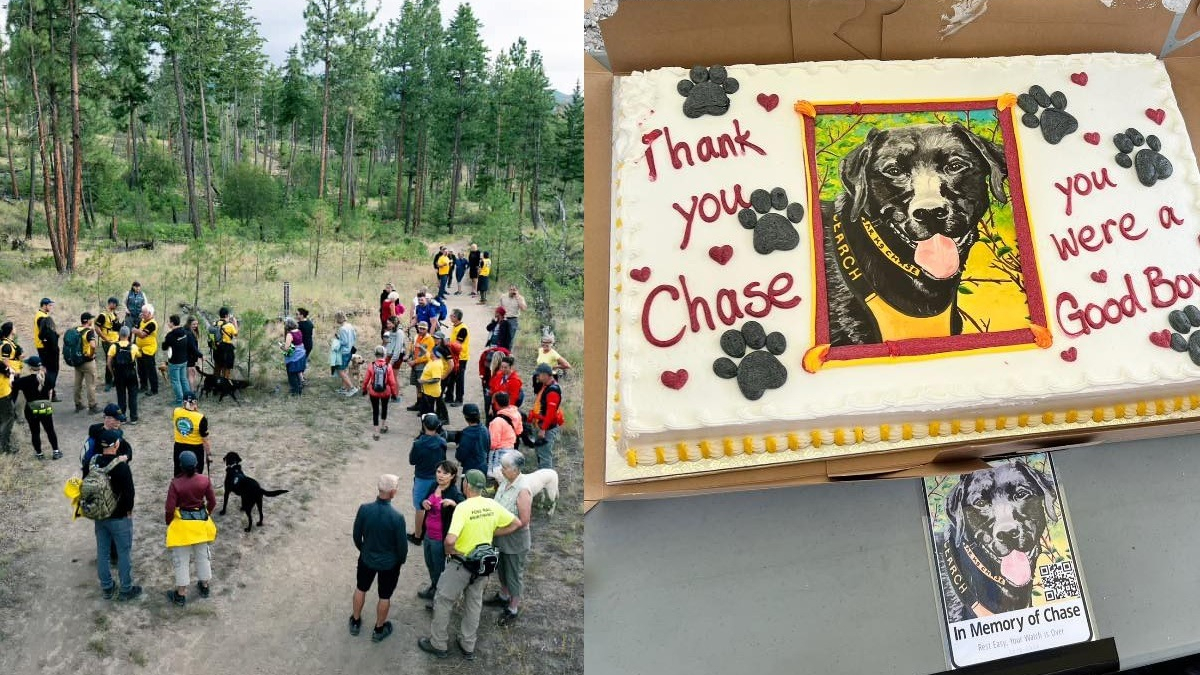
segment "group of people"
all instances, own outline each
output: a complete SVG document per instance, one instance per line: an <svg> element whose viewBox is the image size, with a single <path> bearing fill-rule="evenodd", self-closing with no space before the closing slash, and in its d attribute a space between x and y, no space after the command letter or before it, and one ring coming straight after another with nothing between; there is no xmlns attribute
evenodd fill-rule
<svg viewBox="0 0 1200 675"><path fill-rule="evenodd" d="M456 252L445 246L440 246L433 258L433 266L436 273L438 284L437 301L444 302L452 282L455 286L454 295L461 295L463 291L462 284L464 277L469 278L470 290L469 297L479 297L478 304L487 304L486 296L492 273L492 264L490 252L480 250L477 244L471 243L468 248L468 252Z"/></svg>

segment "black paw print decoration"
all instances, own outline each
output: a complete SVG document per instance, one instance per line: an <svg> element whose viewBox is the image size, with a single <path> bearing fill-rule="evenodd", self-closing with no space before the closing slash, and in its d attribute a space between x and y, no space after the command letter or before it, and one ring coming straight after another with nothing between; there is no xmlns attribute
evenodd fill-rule
<svg viewBox="0 0 1200 675"><path fill-rule="evenodd" d="M769 192L763 189L755 189L750 196L751 208L742 209L738 215L738 220L744 228L754 231L753 244L755 251L764 255L776 251L787 251L795 248L799 242L799 233L793 225L800 223L804 215L804 207L798 203L789 203L786 191L782 188L778 187Z"/></svg>
<svg viewBox="0 0 1200 675"><path fill-rule="evenodd" d="M729 358L722 357L713 362L714 373L724 379L736 379L741 393L750 401L759 400L766 390L780 388L787 380L787 368L776 358L786 350L786 338L779 332L766 333L763 327L757 321L747 321L740 330L731 328L721 335L720 342L722 350ZM738 363L732 359L742 359Z"/></svg>
<svg viewBox="0 0 1200 675"><path fill-rule="evenodd" d="M682 108L684 115L689 118L697 118L707 114L717 116L723 115L730 107L729 94L735 93L739 87L738 80L728 76L726 69L718 64L707 68L699 66L692 67L689 80L680 80L677 86L678 93L685 98Z"/></svg>
<svg viewBox="0 0 1200 675"><path fill-rule="evenodd" d="M1041 85L1034 85L1025 93L1017 96L1017 104L1025 113L1020 120L1027 127L1040 129L1045 140L1051 144L1058 144L1064 137L1078 130L1078 121L1070 114L1066 112L1067 98L1061 91L1056 91L1049 95Z"/></svg>
<svg viewBox="0 0 1200 675"><path fill-rule="evenodd" d="M1200 365L1200 331L1193 332L1194 328L1200 327L1200 308L1194 305L1187 305L1181 310L1174 310L1168 313L1168 323L1174 332L1169 334L1169 346L1177 352L1186 352L1194 364Z"/></svg>
<svg viewBox="0 0 1200 675"><path fill-rule="evenodd" d="M1133 167L1140 183L1151 188L1159 180L1168 178L1173 172L1173 166L1169 160L1159 152L1161 148L1161 141L1154 135L1143 136L1136 128L1129 128L1125 132L1114 135L1113 142L1119 151L1115 157L1116 163L1123 168ZM1131 159L1130 154L1143 145L1148 146L1137 151Z"/></svg>

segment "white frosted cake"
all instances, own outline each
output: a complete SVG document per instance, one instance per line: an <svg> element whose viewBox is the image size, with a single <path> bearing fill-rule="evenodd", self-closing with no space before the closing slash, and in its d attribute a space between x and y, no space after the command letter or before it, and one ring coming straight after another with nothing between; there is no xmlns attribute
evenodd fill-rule
<svg viewBox="0 0 1200 675"><path fill-rule="evenodd" d="M609 337L607 479L611 482L1018 435L1065 427L1157 421L1200 407L1200 188L1195 157L1164 67L1151 55L1086 55L893 62L874 61L667 68L618 78L614 92L613 187Z"/></svg>

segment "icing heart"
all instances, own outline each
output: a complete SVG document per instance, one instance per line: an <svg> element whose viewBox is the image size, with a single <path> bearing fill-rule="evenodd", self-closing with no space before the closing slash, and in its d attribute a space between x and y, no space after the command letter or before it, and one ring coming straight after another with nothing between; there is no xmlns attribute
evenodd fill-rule
<svg viewBox="0 0 1200 675"><path fill-rule="evenodd" d="M1166 348L1170 348L1171 338L1171 333L1169 329L1164 329L1157 332L1152 332L1149 336L1150 342L1156 346Z"/></svg>
<svg viewBox="0 0 1200 675"><path fill-rule="evenodd" d="M1074 362L1077 357L1077 351L1075 347L1072 347L1068 349L1061 352L1060 355L1063 360L1067 362Z"/></svg>
<svg viewBox="0 0 1200 675"><path fill-rule="evenodd" d="M1083 135L1084 140L1088 143L1094 145L1098 145L1100 142L1100 134L1096 132L1088 132Z"/></svg>
<svg viewBox="0 0 1200 675"><path fill-rule="evenodd" d="M714 246L710 248L708 252L711 259L722 265L726 264L732 257L733 253L733 247L729 245L724 245L722 246Z"/></svg>
<svg viewBox="0 0 1200 675"><path fill-rule="evenodd" d="M679 390L688 382L688 372L685 368L677 371L665 371L660 375L660 379L663 385L674 390Z"/></svg>
<svg viewBox="0 0 1200 675"><path fill-rule="evenodd" d="M757 97L758 104L764 108L768 112L769 112L776 108L779 102L779 96L776 94L770 94L760 93Z"/></svg>
<svg viewBox="0 0 1200 675"><path fill-rule="evenodd" d="M1148 109L1144 112L1146 116L1160 126L1165 118L1165 111L1162 109Z"/></svg>
<svg viewBox="0 0 1200 675"><path fill-rule="evenodd" d="M1088 82L1088 76L1086 72L1080 72L1071 74L1070 79L1074 84L1081 86L1085 86Z"/></svg>
<svg viewBox="0 0 1200 675"><path fill-rule="evenodd" d="M1090 276L1092 280L1098 283L1103 283L1107 281L1107 271L1103 269L1092 273L1091 272Z"/></svg>
<svg viewBox="0 0 1200 675"><path fill-rule="evenodd" d="M649 279L651 271L649 267L643 267L641 268L630 270L630 275L635 281L644 282Z"/></svg>
<svg viewBox="0 0 1200 675"><path fill-rule="evenodd" d="M860 102L855 102L850 106L850 110L851 114L858 115L862 114L862 106Z"/></svg>

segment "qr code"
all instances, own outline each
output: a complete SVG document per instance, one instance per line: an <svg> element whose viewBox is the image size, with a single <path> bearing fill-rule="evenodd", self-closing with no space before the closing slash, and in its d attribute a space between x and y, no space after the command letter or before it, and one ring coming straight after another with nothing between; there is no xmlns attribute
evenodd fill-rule
<svg viewBox="0 0 1200 675"><path fill-rule="evenodd" d="M1073 562L1067 561L1040 566L1039 569L1045 600L1051 601L1080 596L1079 585Z"/></svg>

